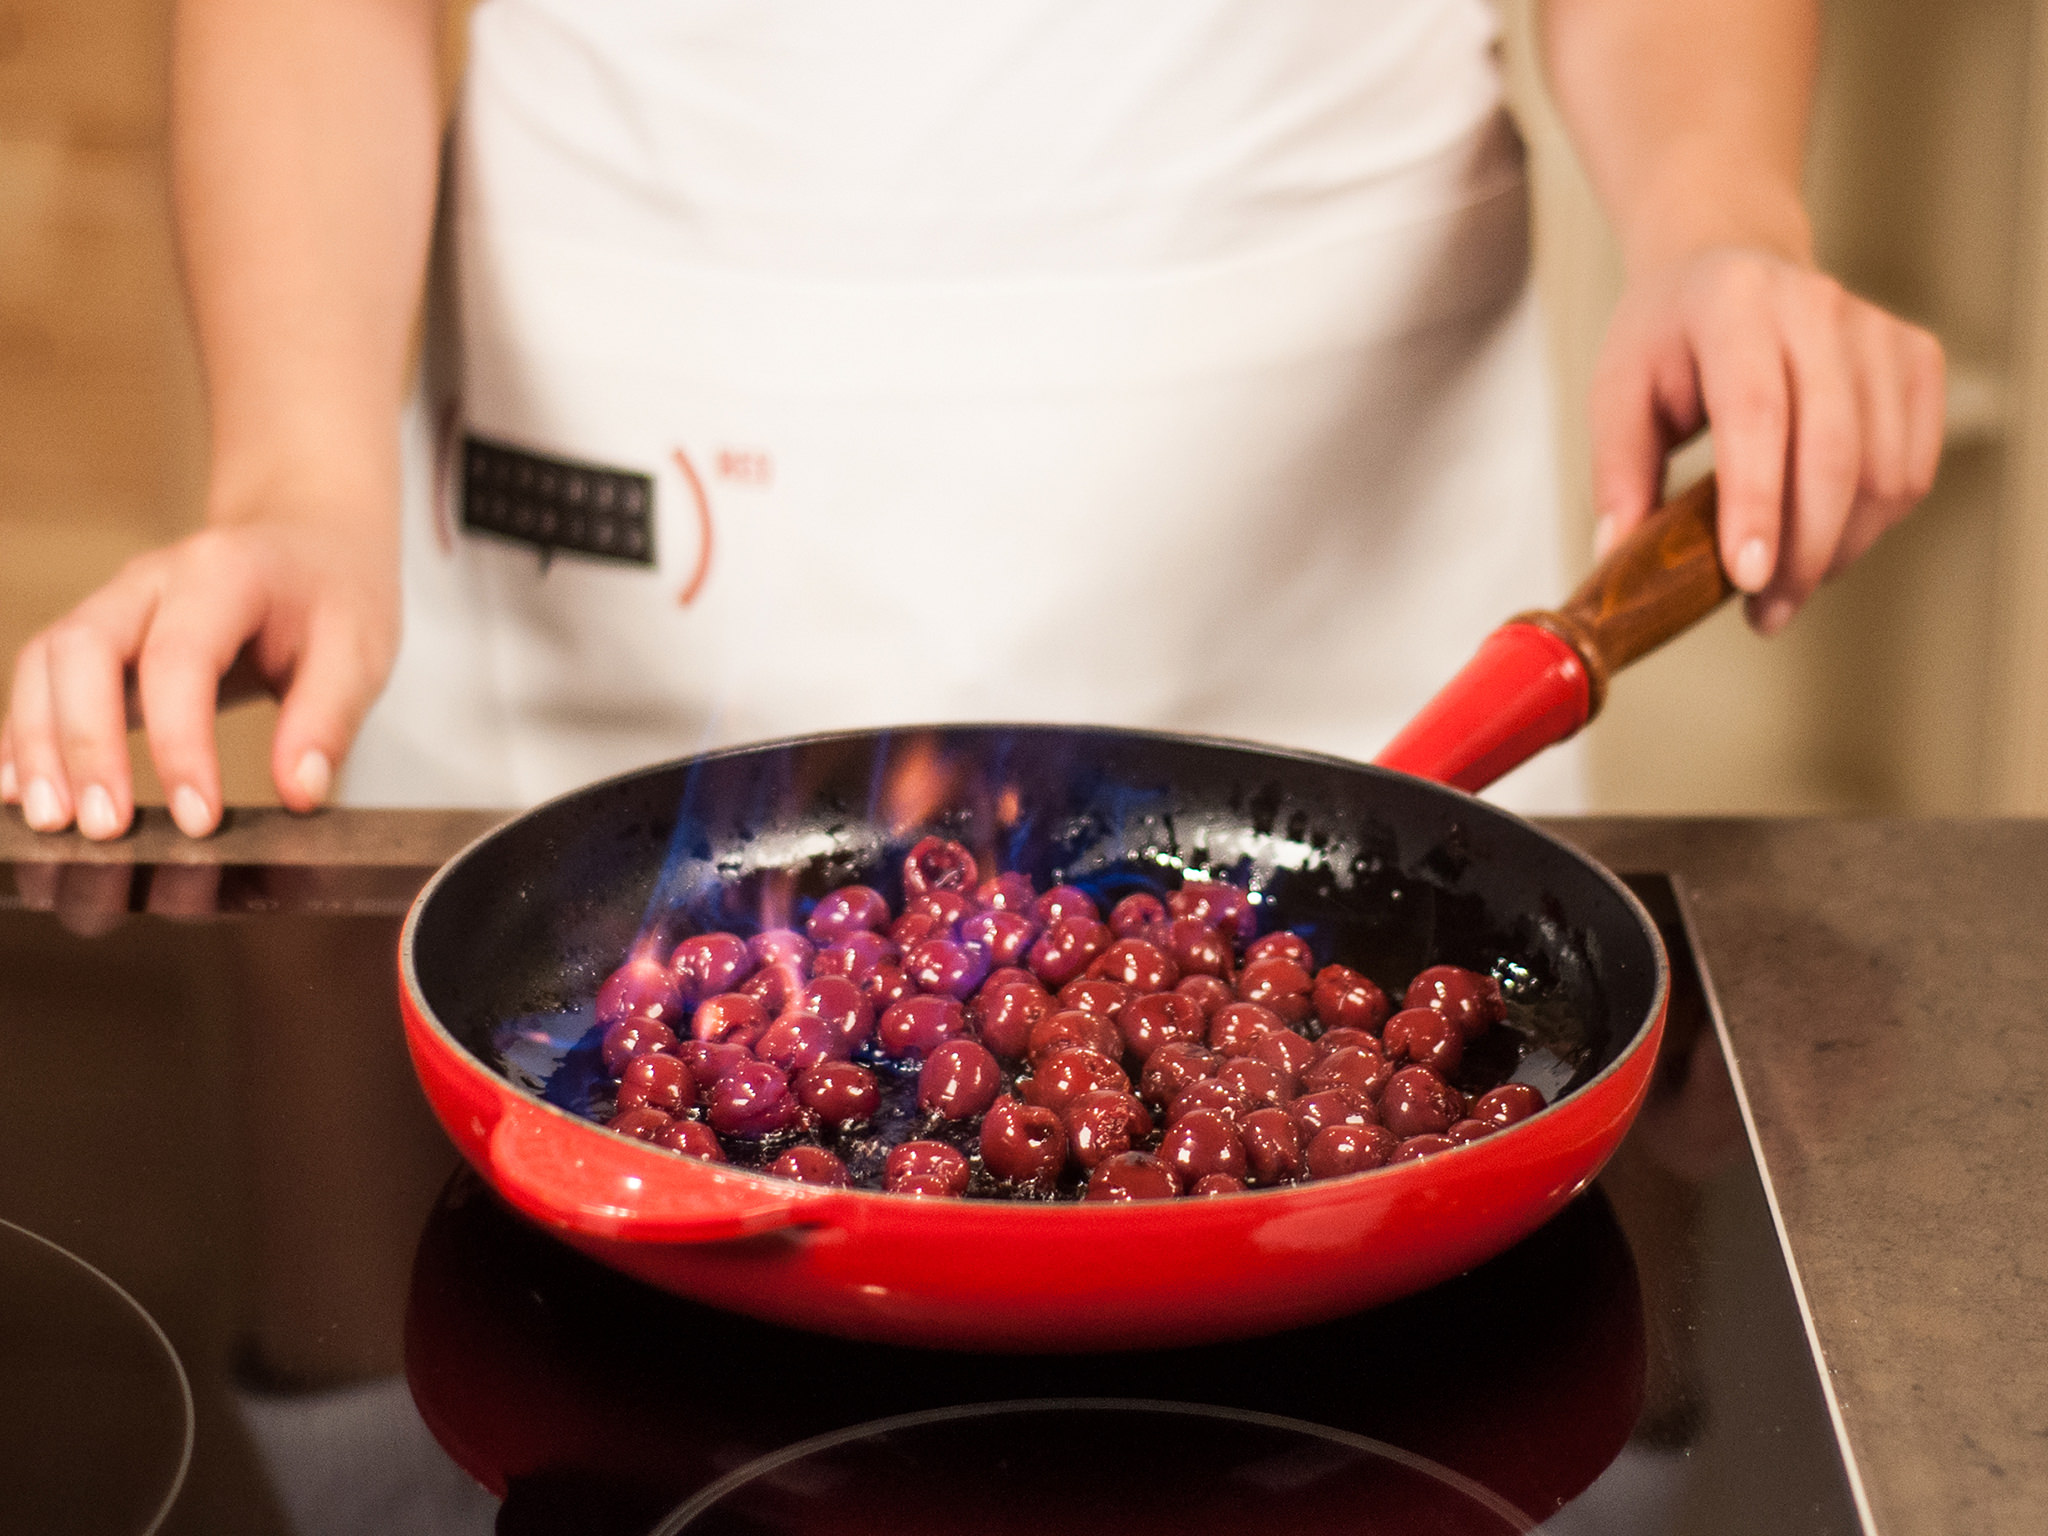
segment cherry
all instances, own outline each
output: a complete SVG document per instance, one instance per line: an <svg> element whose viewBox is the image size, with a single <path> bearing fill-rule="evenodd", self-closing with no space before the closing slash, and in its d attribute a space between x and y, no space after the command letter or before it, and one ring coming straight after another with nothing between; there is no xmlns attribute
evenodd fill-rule
<svg viewBox="0 0 2048 1536"><path fill-rule="evenodd" d="M1332 1178L1383 1166L1398 1143L1396 1137L1383 1126L1375 1125L1356 1126L1342 1123L1326 1127L1310 1140L1304 1155L1304 1166L1312 1179Z"/></svg>
<svg viewBox="0 0 2048 1536"><path fill-rule="evenodd" d="M1452 1019L1432 1008L1405 1008L1388 1019L1381 1040L1386 1056L1393 1061L1410 1061L1427 1067L1446 1078L1455 1072L1462 1060L1466 1037Z"/></svg>
<svg viewBox="0 0 2048 1536"><path fill-rule="evenodd" d="M906 894L913 896L936 890L972 891L979 879L977 861L961 843L935 836L926 836L913 845L903 862L903 883Z"/></svg>
<svg viewBox="0 0 2048 1536"><path fill-rule="evenodd" d="M795 1086L799 1101L827 1124L840 1127L864 1123L872 1119L879 1109L881 1101L880 1087L873 1072L855 1063L837 1060L824 1060L806 1068L796 1077Z"/></svg>
<svg viewBox="0 0 2048 1536"><path fill-rule="evenodd" d="M966 1156L951 1145L931 1140L913 1140L900 1144L891 1150L885 1162L883 1184L885 1190L916 1195L957 1196L965 1192L971 1177L971 1166Z"/></svg>
<svg viewBox="0 0 2048 1536"><path fill-rule="evenodd" d="M1206 975L1227 980L1233 975L1234 959L1230 941L1211 926L1192 918L1183 917L1171 920L1166 933L1166 952L1185 975Z"/></svg>
<svg viewBox="0 0 2048 1536"><path fill-rule="evenodd" d="M797 1002L808 983L808 973L804 968L788 962L778 962L758 968L739 988L741 994L755 999L761 1006L766 1017L772 1020L788 1010Z"/></svg>
<svg viewBox="0 0 2048 1536"><path fill-rule="evenodd" d="M1470 1117L1497 1127L1504 1127L1517 1123L1545 1106L1545 1099L1540 1091L1528 1084L1511 1082L1503 1084L1481 1095L1471 1106Z"/></svg>
<svg viewBox="0 0 2048 1536"><path fill-rule="evenodd" d="M788 964L807 971L817 949L804 935L789 929L768 929L757 934L747 941L748 952L757 966Z"/></svg>
<svg viewBox="0 0 2048 1536"><path fill-rule="evenodd" d="M1465 1118L1452 1123L1444 1134L1452 1142L1461 1146L1497 1133L1503 1127L1477 1118Z"/></svg>
<svg viewBox="0 0 2048 1536"><path fill-rule="evenodd" d="M1388 1160L1390 1164L1411 1161L1451 1149L1458 1144L1446 1135L1433 1133L1423 1133L1402 1140Z"/></svg>
<svg viewBox="0 0 2048 1536"><path fill-rule="evenodd" d="M773 1175L809 1184L832 1187L847 1187L851 1182L846 1167L839 1157L821 1147L801 1145L787 1150L771 1163L766 1171Z"/></svg>
<svg viewBox="0 0 2048 1536"><path fill-rule="evenodd" d="M1245 1150L1232 1119L1213 1110L1196 1110L1185 1115L1168 1128L1162 1140L1159 1155L1187 1187L1206 1175L1220 1173L1244 1180L1249 1170Z"/></svg>
<svg viewBox="0 0 2048 1536"><path fill-rule="evenodd" d="M634 1016L623 1019L607 1028L600 1041L600 1055L607 1074L616 1079L632 1058L645 1052L668 1050L676 1045L677 1038L674 1031L660 1019L644 1016Z"/></svg>
<svg viewBox="0 0 2048 1536"><path fill-rule="evenodd" d="M643 1106L625 1109L616 1113L606 1122L607 1128L642 1141L653 1142L674 1122L671 1116L657 1109Z"/></svg>
<svg viewBox="0 0 2048 1536"><path fill-rule="evenodd" d="M1046 990L1031 971L1020 965L996 966L984 982L984 991L1019 982L1028 983L1042 992Z"/></svg>
<svg viewBox="0 0 2048 1536"><path fill-rule="evenodd" d="M1277 1068L1298 1080L1324 1054L1311 1042L1294 1030L1279 1029L1262 1036L1254 1043L1249 1058Z"/></svg>
<svg viewBox="0 0 2048 1536"><path fill-rule="evenodd" d="M841 976L820 976L812 980L798 996L795 1010L815 1015L824 1020L838 1038L840 1048L832 1054L849 1055L873 1035L875 1014L873 1006L854 983Z"/></svg>
<svg viewBox="0 0 2048 1536"><path fill-rule="evenodd" d="M1312 1140L1322 1130L1332 1125L1366 1126L1379 1123L1377 1115L1363 1095L1349 1088L1333 1088L1301 1095L1286 1105L1287 1111L1300 1130L1304 1141Z"/></svg>
<svg viewBox="0 0 2048 1536"><path fill-rule="evenodd" d="M1263 1185L1279 1184L1298 1177L1304 1168L1301 1132L1284 1109L1262 1108L1240 1118L1238 1130L1248 1164L1250 1182Z"/></svg>
<svg viewBox="0 0 2048 1536"><path fill-rule="evenodd" d="M817 951L810 967L812 977L837 976L858 984L863 982L883 964L893 965L900 961L901 949L882 934L856 930L830 947Z"/></svg>
<svg viewBox="0 0 2048 1536"><path fill-rule="evenodd" d="M1433 1007L1454 1021L1468 1040L1477 1038L1506 1017L1506 1004L1499 983L1494 977L1449 964L1425 969L1412 980L1404 995L1404 1007Z"/></svg>
<svg viewBox="0 0 2048 1536"><path fill-rule="evenodd" d="M1238 1002L1219 1008L1209 1019L1208 1044L1227 1055L1249 1055L1261 1037L1284 1027L1280 1016L1264 1005L1253 1002Z"/></svg>
<svg viewBox="0 0 2048 1536"><path fill-rule="evenodd" d="M1312 1010L1326 1030L1344 1028L1375 1032L1381 1028L1392 1011L1391 1004L1383 990L1369 978L1347 966L1332 964L1316 972L1312 993Z"/></svg>
<svg viewBox="0 0 2048 1536"><path fill-rule="evenodd" d="M948 995L922 994L906 997L890 1005L882 1014L876 1029L876 1037L883 1051L893 1059L901 1060L925 1056L943 1042L965 1032L965 1016L961 1003Z"/></svg>
<svg viewBox="0 0 2048 1536"><path fill-rule="evenodd" d="M1103 977L1084 975L1060 988L1057 995L1060 1008L1081 1010L1111 1021L1117 1020L1133 994L1130 988L1117 981Z"/></svg>
<svg viewBox="0 0 2048 1536"><path fill-rule="evenodd" d="M1104 1089L1080 1093L1066 1107L1061 1117L1068 1131L1071 1157L1082 1169L1092 1169L1104 1159L1130 1151L1134 1142L1150 1135L1153 1121L1140 1102L1127 1092Z"/></svg>
<svg viewBox="0 0 2048 1536"><path fill-rule="evenodd" d="M961 942L977 947L984 952L994 966L1015 966L1026 956L1039 931L1037 923L1020 912L996 910L981 912L969 917L958 926Z"/></svg>
<svg viewBox="0 0 2048 1536"><path fill-rule="evenodd" d="M753 1138L763 1137L785 1129L797 1119L802 1106L791 1090L786 1073L770 1063L750 1060L735 1063L716 1080L711 1092L708 1116L713 1129L722 1134Z"/></svg>
<svg viewBox="0 0 2048 1536"><path fill-rule="evenodd" d="M1001 1070L992 1054L981 1044L969 1039L951 1039L939 1045L928 1056L920 1072L917 1098L920 1109L954 1120L971 1119L984 1113L994 1101L1001 1084Z"/></svg>
<svg viewBox="0 0 2048 1536"><path fill-rule="evenodd" d="M987 956L978 949L942 938L931 938L918 944L905 954L903 973L922 991L963 1000L981 984L988 969Z"/></svg>
<svg viewBox="0 0 2048 1536"><path fill-rule="evenodd" d="M1112 909L1107 920L1112 931L1119 939L1138 936L1167 918L1166 906L1158 897L1149 893L1139 892L1122 898Z"/></svg>
<svg viewBox="0 0 2048 1536"><path fill-rule="evenodd" d="M1263 1005L1278 1015L1282 1022L1291 1026L1302 1022L1309 1016L1311 977L1305 969L1287 959L1265 959L1246 964L1238 973L1236 987L1238 997L1245 1002Z"/></svg>
<svg viewBox="0 0 2048 1536"><path fill-rule="evenodd" d="M730 992L707 997L697 1008L692 1018L691 1033L693 1038L713 1043L730 1042L751 1046L770 1022L768 1012L758 1000L743 993Z"/></svg>
<svg viewBox="0 0 2048 1536"><path fill-rule="evenodd" d="M1113 941L1088 967L1088 975L1104 977L1119 982L1141 994L1170 990L1180 979L1178 966L1158 947L1141 938L1125 938Z"/></svg>
<svg viewBox="0 0 2048 1536"><path fill-rule="evenodd" d="M697 1103L697 1085L687 1066L677 1056L650 1051L631 1057L622 1072L616 1100L618 1111L649 1107L671 1117L682 1114Z"/></svg>
<svg viewBox="0 0 2048 1536"><path fill-rule="evenodd" d="M1106 1019L1077 1009L1068 1009L1045 1015L1030 1028L1025 1055L1035 1067L1060 1051L1075 1048L1088 1050L1114 1063L1123 1053L1124 1039L1117 1026Z"/></svg>
<svg viewBox="0 0 2048 1536"><path fill-rule="evenodd" d="M884 964L876 967L860 985L863 996L878 1014L897 1002L918 994L915 986L896 964Z"/></svg>
<svg viewBox="0 0 2048 1536"><path fill-rule="evenodd" d="M1304 1078L1303 1086L1311 1092L1342 1087L1351 1089L1368 1098L1376 1097L1395 1074L1394 1068L1376 1049L1359 1046L1335 1051L1314 1066Z"/></svg>
<svg viewBox="0 0 2048 1536"><path fill-rule="evenodd" d="M1108 947L1112 937L1107 927L1091 917L1079 913L1053 919L1033 944L1027 955L1028 966L1047 987L1058 988L1082 974L1091 962Z"/></svg>
<svg viewBox="0 0 2048 1536"><path fill-rule="evenodd" d="M1010 870L981 883L975 890L976 903L984 910L1032 913L1037 902L1037 893L1029 877L1021 872Z"/></svg>
<svg viewBox="0 0 2048 1536"><path fill-rule="evenodd" d="M1236 1001L1234 987L1227 981L1215 975L1198 974L1184 977L1175 990L1180 995L1188 997L1201 1006L1205 1018L1212 1017L1217 1010Z"/></svg>
<svg viewBox="0 0 2048 1536"><path fill-rule="evenodd" d="M1009 983L992 990L985 985L969 1005L969 1015L985 1043L1000 1057L1015 1060L1026 1053L1032 1027L1055 1011L1053 999L1034 981Z"/></svg>
<svg viewBox="0 0 2048 1536"><path fill-rule="evenodd" d="M755 1044L754 1052L758 1059L771 1063L787 1073L797 1073L822 1061L850 1054L837 1032L824 1020L813 1014L793 1012L784 1015L769 1025Z"/></svg>
<svg viewBox="0 0 2048 1536"><path fill-rule="evenodd" d="M1051 1107L1022 1103L1007 1095L998 1098L984 1117L980 1140L982 1159L990 1174L999 1180L1038 1189L1050 1189L1067 1160L1068 1137L1060 1115Z"/></svg>
<svg viewBox="0 0 2048 1536"><path fill-rule="evenodd" d="M1379 1113L1385 1127L1401 1140L1417 1135L1444 1132L1453 1121L1463 1117L1464 1107L1462 1097L1426 1066L1408 1066L1394 1072L1379 1097Z"/></svg>
<svg viewBox="0 0 2048 1536"><path fill-rule="evenodd" d="M1156 1108L1162 1108L1175 1100L1180 1093L1196 1082L1215 1075L1224 1059L1220 1054L1192 1041L1170 1041L1160 1046L1146 1058L1140 1089L1141 1098Z"/></svg>
<svg viewBox="0 0 2048 1536"><path fill-rule="evenodd" d="M1179 1193L1179 1184L1172 1169L1158 1157L1141 1151L1127 1151L1098 1162L1090 1175L1083 1198L1087 1200L1128 1201L1171 1198Z"/></svg>
<svg viewBox="0 0 2048 1536"><path fill-rule="evenodd" d="M729 1043L712 1043L693 1039L682 1042L675 1052L689 1069L698 1088L699 1104L708 1105L714 1084L736 1065L752 1059L751 1052L742 1046Z"/></svg>
<svg viewBox="0 0 2048 1536"><path fill-rule="evenodd" d="M855 933L874 933L886 925L891 917L887 903L878 891L863 885L850 885L833 890L821 899L806 921L805 932L814 943L821 946L838 945Z"/></svg>
<svg viewBox="0 0 2048 1536"><path fill-rule="evenodd" d="M1019 1091L1030 1104L1062 1112L1081 1094L1098 1089L1129 1090L1129 1079L1116 1064L1093 1050L1071 1047L1052 1053L1036 1066L1032 1076L1019 1085Z"/></svg>
<svg viewBox="0 0 2048 1536"><path fill-rule="evenodd" d="M1193 1196L1209 1196L1242 1192L1248 1187L1243 1180L1226 1174L1207 1174L1197 1180L1187 1193Z"/></svg>
<svg viewBox="0 0 2048 1536"><path fill-rule="evenodd" d="M1291 962L1306 974L1314 970L1312 952L1308 943L1295 933L1283 929L1262 936L1248 945L1244 954L1245 964L1251 964L1270 959L1282 959Z"/></svg>
<svg viewBox="0 0 2048 1536"><path fill-rule="evenodd" d="M1168 910L1174 918L1189 918L1215 928L1232 942L1241 944L1251 941L1256 931L1256 914L1245 892L1227 884L1189 880L1167 898Z"/></svg>
<svg viewBox="0 0 2048 1536"><path fill-rule="evenodd" d="M729 932L714 932L683 940L671 954L670 969L691 997L700 999L735 990L755 968L755 961L744 940Z"/></svg>
<svg viewBox="0 0 2048 1536"><path fill-rule="evenodd" d="M957 934L961 924L977 911L970 895L957 890L934 890L911 899L906 905L906 915L916 914L930 917L943 928L944 936L951 937Z"/></svg>
<svg viewBox="0 0 2048 1536"><path fill-rule="evenodd" d="M595 1007L598 1022L609 1026L631 1016L641 1016L662 1021L672 1026L680 1018L684 1004L684 988L667 968L650 956L629 961L608 976L598 991Z"/></svg>
<svg viewBox="0 0 2048 1536"><path fill-rule="evenodd" d="M1224 1081L1219 1074L1190 1084L1174 1097L1165 1112L1166 1121L1172 1125L1192 1112L1214 1112L1234 1120L1247 1106L1242 1091L1234 1084Z"/></svg>
<svg viewBox="0 0 2048 1536"><path fill-rule="evenodd" d="M1374 1054L1383 1054L1380 1041L1377 1036L1359 1028L1342 1026L1326 1029L1315 1042L1319 1049L1319 1059L1348 1048L1360 1048Z"/></svg>
<svg viewBox="0 0 2048 1536"><path fill-rule="evenodd" d="M1194 1000L1176 992L1165 992L1137 998L1126 1005L1117 1020L1131 1056L1145 1063L1158 1048L1176 1041L1199 1042L1205 1031L1205 1021L1200 1006Z"/></svg>
<svg viewBox="0 0 2048 1536"><path fill-rule="evenodd" d="M1282 1107L1296 1096L1297 1086L1293 1076L1281 1069L1249 1057L1239 1057L1227 1060L1214 1079L1236 1091L1248 1108Z"/></svg>
<svg viewBox="0 0 2048 1536"><path fill-rule="evenodd" d="M907 911L892 922L886 931L888 940L906 953L929 938L951 938L952 929L938 917L928 912Z"/></svg>
<svg viewBox="0 0 2048 1536"><path fill-rule="evenodd" d="M1099 908L1087 893L1074 886L1063 884L1051 888L1036 899L1034 910L1040 921L1048 926L1069 917L1080 917L1096 923L1100 920Z"/></svg>
<svg viewBox="0 0 2048 1536"><path fill-rule="evenodd" d="M657 1144L672 1150L715 1163L726 1163L728 1159L714 1132L700 1121L677 1119L655 1137Z"/></svg>

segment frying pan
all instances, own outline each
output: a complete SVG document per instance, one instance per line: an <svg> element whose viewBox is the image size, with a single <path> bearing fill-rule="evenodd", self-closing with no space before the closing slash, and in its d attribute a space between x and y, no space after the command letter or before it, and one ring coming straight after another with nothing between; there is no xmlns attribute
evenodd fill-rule
<svg viewBox="0 0 2048 1536"><path fill-rule="evenodd" d="M1383 1303L1468 1269L1541 1225L1591 1182L1641 1105L1664 1021L1668 968L1651 919L1613 875L1532 825L1466 794L1590 717L1610 671L1714 606L1728 590L1714 561L1711 481L1655 516L1558 613L1524 616L1503 627L1375 764L1146 731L996 725L835 734L751 746L639 771L554 799L459 853L419 894L400 936L400 994L408 1045L429 1100L460 1151L513 1207L599 1260L666 1289L745 1314L850 1337L955 1348L1079 1350L1184 1344L1272 1331ZM1391 988L1430 963L1500 971L1563 1096L1514 1128L1430 1158L1336 1179L1196 1200L1120 1203L930 1200L806 1185L684 1157L608 1131L557 1101L542 1072L586 1027L598 983L637 942L787 923L832 886L861 880L896 900L907 846L934 828L965 842L989 866L1082 885L1106 901L1136 889L1170 890L1186 871L1231 879L1254 893L1264 928L1288 926Z"/></svg>

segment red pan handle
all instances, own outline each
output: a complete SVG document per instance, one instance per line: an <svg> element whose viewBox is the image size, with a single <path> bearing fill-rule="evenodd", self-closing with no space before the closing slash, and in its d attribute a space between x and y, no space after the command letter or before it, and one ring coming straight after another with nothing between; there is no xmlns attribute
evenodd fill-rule
<svg viewBox="0 0 2048 1536"><path fill-rule="evenodd" d="M494 1185L519 1210L542 1223L587 1236L663 1243L712 1241L744 1237L824 1219L834 1191L777 1179L773 1188L765 1180L707 1163L690 1169L688 1178L665 1166L649 1174L649 1149L631 1141L534 1105L509 1102L490 1135L487 1152Z"/></svg>
<svg viewBox="0 0 2048 1536"><path fill-rule="evenodd" d="M1599 713L1610 675L1703 619L1734 591L1719 564L1715 531L1716 483L1711 474L1657 510L1610 551L1560 610L1520 614L1490 634L1474 657L1374 759L1379 764L1475 793L1550 744L1571 736Z"/></svg>

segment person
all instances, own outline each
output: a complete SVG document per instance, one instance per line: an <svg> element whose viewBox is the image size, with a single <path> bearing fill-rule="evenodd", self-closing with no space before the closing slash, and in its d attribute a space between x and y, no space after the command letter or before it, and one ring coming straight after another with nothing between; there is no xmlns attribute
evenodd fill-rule
<svg viewBox="0 0 2048 1536"><path fill-rule="evenodd" d="M0 748L0 791L37 829L112 838L131 822L126 685L179 828L204 836L222 815L212 721L225 685L249 675L280 698L270 769L283 802L519 804L638 762L760 734L941 718L1084 719L1200 730L1368 756L1501 617L1561 595L1542 359L1527 283L1528 214L1519 143L1502 107L1497 17L1486 0L1043 0L727 3L723 0L487 0L473 13L462 103L440 176L435 4L427 0L181 0L173 68L174 190L212 429L205 527L133 562L20 652ZM1721 482L1720 551L1756 628L1770 634L1929 490L1939 454L1943 361L1932 336L1846 291L1816 267L1798 181L1818 38L1817 0L1547 0L1540 23L1554 91L1620 239L1628 274L1589 401L1603 539L1647 514L1672 445L1710 424ZM418 385L408 385L421 288L430 291Z"/></svg>

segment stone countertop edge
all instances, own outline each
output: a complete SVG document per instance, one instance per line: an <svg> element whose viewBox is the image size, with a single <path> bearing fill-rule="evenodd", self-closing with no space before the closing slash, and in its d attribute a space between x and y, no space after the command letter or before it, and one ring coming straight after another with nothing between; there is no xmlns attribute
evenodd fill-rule
<svg viewBox="0 0 2048 1536"><path fill-rule="evenodd" d="M1880 1536L2027 1533L2048 1529L2048 1074L2048 820L1775 819L1586 817L1544 819L1543 827L1619 871L1667 870L1684 898L1724 1015L1830 1379ZM160 809L145 810L130 835L106 844L29 832L12 809L0 815L0 860L34 863L437 865L509 814L491 811L235 810L217 836L195 844L178 834Z"/></svg>

